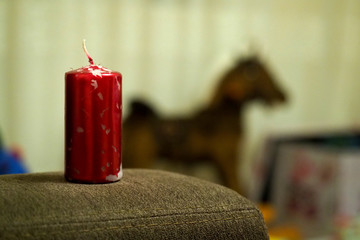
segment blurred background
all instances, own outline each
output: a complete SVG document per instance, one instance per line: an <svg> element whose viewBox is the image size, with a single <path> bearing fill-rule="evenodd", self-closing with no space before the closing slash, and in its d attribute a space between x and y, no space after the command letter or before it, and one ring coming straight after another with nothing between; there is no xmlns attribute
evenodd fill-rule
<svg viewBox="0 0 360 240"><path fill-rule="evenodd" d="M253 167L262 151L265 139L275 134L298 134L359 129L360 121L360 1L355 0L271 1L237 0L126 0L80 1L62 0L56 1L34 0L0 0L0 129L4 145L17 145L22 149L25 163L30 172L57 171L64 168L64 72L89 64L81 47L82 39L87 39L87 48L95 62L123 74L123 91L124 113L126 117L131 99L139 96L154 105L163 116L185 116L205 104L215 87L218 72L222 70L230 59L241 55L249 44L272 71L289 97L289 102L285 105L269 109L257 104L249 107L244 114L246 131L241 156L245 164L241 168L243 180L252 186L254 182Z"/></svg>

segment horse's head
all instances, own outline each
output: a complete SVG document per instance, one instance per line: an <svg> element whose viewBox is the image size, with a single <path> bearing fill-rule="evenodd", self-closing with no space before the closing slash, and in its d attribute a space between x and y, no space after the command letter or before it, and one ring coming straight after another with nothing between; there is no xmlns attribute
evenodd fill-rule
<svg viewBox="0 0 360 240"><path fill-rule="evenodd" d="M277 103L281 103L286 101L286 97L283 91L277 84L273 76L259 60L255 57L248 57L250 58L241 59L225 74L221 80L212 103L213 105L217 105L220 103L232 103L240 106L249 101L258 100L270 105Z"/></svg>

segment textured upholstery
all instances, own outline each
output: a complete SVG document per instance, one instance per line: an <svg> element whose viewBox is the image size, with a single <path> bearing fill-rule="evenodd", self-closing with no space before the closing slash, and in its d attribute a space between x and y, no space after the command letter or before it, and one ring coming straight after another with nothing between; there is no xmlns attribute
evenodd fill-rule
<svg viewBox="0 0 360 240"><path fill-rule="evenodd" d="M235 192L224 187L194 178L168 172L152 170L139 170L125 169L123 178L119 182L107 184L84 184L70 183L65 181L62 173L47 173L6 175L0 176L0 239L252 239L257 240L268 239L267 231L264 224L262 215L253 204Z"/></svg>

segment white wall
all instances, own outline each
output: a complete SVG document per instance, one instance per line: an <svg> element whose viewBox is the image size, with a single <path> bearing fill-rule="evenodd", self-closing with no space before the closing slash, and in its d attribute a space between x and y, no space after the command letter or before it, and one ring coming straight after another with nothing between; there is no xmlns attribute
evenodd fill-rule
<svg viewBox="0 0 360 240"><path fill-rule="evenodd" d="M211 92L215 79L212 74L220 59L229 56L243 45L253 41L260 47L264 57L290 95L292 101L286 106L269 110L257 105L248 109L246 117L247 137L244 155L248 162L242 170L248 175L250 163L264 136L270 132L324 128L346 128L359 126L360 120L360 67L360 2L356 0L272 1L229 0L225 1L217 0L172 1L168 0L77 1L65 0L54 1L38 0L1 0L0 5L0 125L7 144L18 143L24 148L28 165L32 171L62 170L63 166L64 73L72 68L77 68L87 64L87 60L81 48L81 40L86 37L88 50L96 62L124 74L124 100L126 105L132 97L140 95L152 102L164 115L185 114L194 110L202 104Z"/></svg>

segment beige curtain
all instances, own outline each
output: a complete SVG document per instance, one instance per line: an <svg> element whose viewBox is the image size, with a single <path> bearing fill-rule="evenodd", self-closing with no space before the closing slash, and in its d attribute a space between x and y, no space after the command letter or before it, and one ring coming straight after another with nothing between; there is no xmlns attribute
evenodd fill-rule
<svg viewBox="0 0 360 240"><path fill-rule="evenodd" d="M246 113L246 140L243 153L246 163L241 169L248 175L252 160L259 149L264 136L272 132L279 132L358 127L360 122L360 0L270 1L228 0L100 0L60 0L56 1L36 0L1 0L0 8L0 128L7 143L16 143L24 148L28 166L33 171L63 170L64 73L72 68L77 68L87 64L87 60L81 48L81 40L86 37L88 50L96 62L123 73L125 112L130 99L138 95L151 102L165 117L190 113L205 103L216 81L214 69L219 69L219 62L234 55L244 44L255 43L266 61L276 74L291 98L288 105L274 109L267 109L258 105L251 106Z"/></svg>

